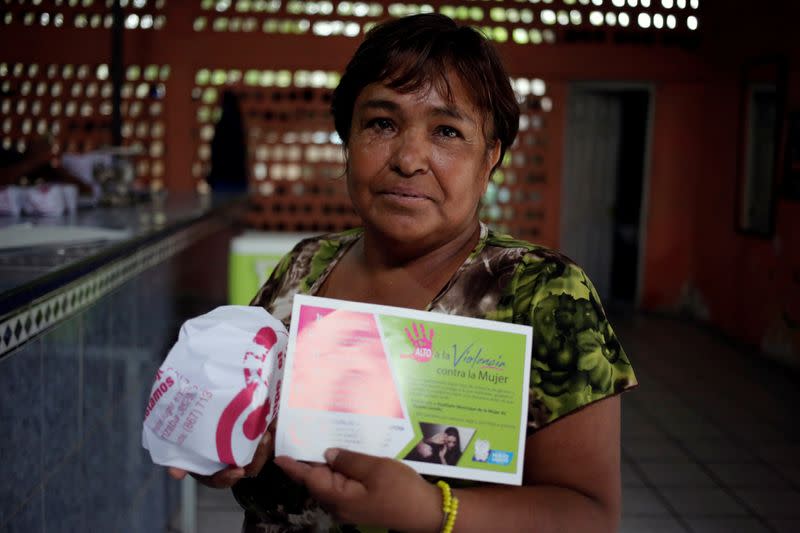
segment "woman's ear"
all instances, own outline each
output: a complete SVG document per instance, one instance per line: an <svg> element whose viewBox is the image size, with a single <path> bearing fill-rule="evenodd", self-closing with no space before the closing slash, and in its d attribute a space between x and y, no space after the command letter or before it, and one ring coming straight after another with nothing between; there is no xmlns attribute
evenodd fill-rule
<svg viewBox="0 0 800 533"><path fill-rule="evenodd" d="M488 187L489 180L492 174L495 167L498 163L500 158L501 148L501 142L495 139L493 147L492 145L487 152L487 161L488 169L486 173L486 177L484 181L483 190L484 195Z"/></svg>
<svg viewBox="0 0 800 533"><path fill-rule="evenodd" d="M500 157L501 149L502 147L499 139L494 141L494 145L489 149L490 167L492 169L498 164Z"/></svg>
<svg viewBox="0 0 800 533"><path fill-rule="evenodd" d="M348 173L349 169L349 151L345 143L342 146L342 151L344 166L342 177L346 177Z"/></svg>

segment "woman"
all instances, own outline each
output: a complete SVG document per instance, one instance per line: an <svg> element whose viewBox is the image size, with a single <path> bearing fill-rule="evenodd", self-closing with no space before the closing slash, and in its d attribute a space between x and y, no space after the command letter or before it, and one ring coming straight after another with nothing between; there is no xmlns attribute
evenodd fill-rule
<svg viewBox="0 0 800 533"><path fill-rule="evenodd" d="M471 486L453 489L461 504L454 527L458 531L616 531L620 515L619 392L636 385L630 365L603 313L596 292L582 271L564 256L544 248L493 233L478 220L479 204L491 174L516 136L519 112L508 78L493 47L478 33L432 13L391 21L372 29L349 63L331 102L336 128L346 147L348 191L364 228L304 241L284 258L253 301L289 325L293 294L302 293L533 325L534 345L523 486ZM271 435L267 433L251 466L227 469L202 480L213 486L234 486L234 493L245 508L245 531L324 530L342 524L361 524L405 531L439 531L443 524L442 496L438 489L401 462L336 449L326 452L327 465L306 465L284 457L271 459Z"/></svg>
<svg viewBox="0 0 800 533"><path fill-rule="evenodd" d="M436 463L446 465L456 465L462 454L459 432L457 428L453 427L448 427L444 431L435 434L421 441L404 459L409 460Z"/></svg>

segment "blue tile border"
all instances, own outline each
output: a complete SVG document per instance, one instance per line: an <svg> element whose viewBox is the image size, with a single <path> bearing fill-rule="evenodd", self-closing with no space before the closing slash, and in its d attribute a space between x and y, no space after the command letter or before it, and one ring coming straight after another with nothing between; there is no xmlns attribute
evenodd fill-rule
<svg viewBox="0 0 800 533"><path fill-rule="evenodd" d="M106 264L14 311L0 318L0 358L64 320L87 308L100 298L141 273L177 254L202 238L226 227L226 221L216 217L194 224L152 244L144 246L128 255Z"/></svg>

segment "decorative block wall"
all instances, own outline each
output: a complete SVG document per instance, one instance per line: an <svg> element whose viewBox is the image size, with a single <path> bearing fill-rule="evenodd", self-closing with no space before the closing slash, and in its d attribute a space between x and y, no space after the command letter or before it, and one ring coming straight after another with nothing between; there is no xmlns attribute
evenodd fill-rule
<svg viewBox="0 0 800 533"><path fill-rule="evenodd" d="M421 3L275 0L201 0L193 2L158 0L122 0L126 32L126 71L123 89L123 143L138 150L135 167L141 186L204 189L221 95L227 89L239 96L246 130L249 177L254 198L247 220L252 227L278 231L335 231L358 224L344 189L342 151L328 112L330 95L342 67L365 32L382 19L422 12L439 12L476 27L497 43L502 53L540 55L551 50L574 50L576 46L605 46L612 55L616 46L683 49L697 45L701 27L700 0L513 0ZM0 48L0 142L5 149L23 151L40 136L52 136L54 156L64 152L85 152L107 144L110 138L111 90L109 75L111 0L5 0L0 20L1 42L57 42L68 41L70 61L48 61L49 48L37 58L10 45ZM565 104L562 92L550 92L551 85L563 80L518 62L512 71L522 110L520 135L485 197L483 217L494 226L518 237L548 243L555 242L562 126L552 120Z"/></svg>

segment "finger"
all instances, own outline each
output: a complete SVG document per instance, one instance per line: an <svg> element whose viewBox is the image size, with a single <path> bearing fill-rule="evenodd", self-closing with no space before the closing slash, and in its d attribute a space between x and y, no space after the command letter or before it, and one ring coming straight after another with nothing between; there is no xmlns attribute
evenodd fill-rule
<svg viewBox="0 0 800 533"><path fill-rule="evenodd" d="M421 335L422 338L426 338L427 337L425 328L424 324L421 323L420 325Z"/></svg>
<svg viewBox="0 0 800 533"><path fill-rule="evenodd" d="M168 473L173 479L177 480L181 480L185 478L188 473L186 470L181 469L173 467L168 467Z"/></svg>
<svg viewBox="0 0 800 533"><path fill-rule="evenodd" d="M263 445L263 449L268 459L272 458L274 455L275 444L274 431L270 431L268 430L262 438L261 444Z"/></svg>
<svg viewBox="0 0 800 533"><path fill-rule="evenodd" d="M332 486L333 490L342 493L344 492L347 484L348 478L342 474L338 472L334 472L333 475Z"/></svg>
<svg viewBox="0 0 800 533"><path fill-rule="evenodd" d="M272 458L274 454L274 439L271 433L268 430L262 437L250 463L244 467L245 473L246 476L251 477L257 476L268 460Z"/></svg>
<svg viewBox="0 0 800 533"><path fill-rule="evenodd" d="M311 470L311 466L307 464L299 462L287 456L279 456L274 459L274 463L282 469L291 479L297 483L305 485L306 478Z"/></svg>
<svg viewBox="0 0 800 533"><path fill-rule="evenodd" d="M366 493L366 488L360 482L349 479L343 474L332 471L328 465L313 466L309 464L299 462L286 456L278 456L274 462L296 483L305 485L311 495L326 509L334 510L342 503L354 498L363 497Z"/></svg>
<svg viewBox="0 0 800 533"><path fill-rule="evenodd" d="M311 467L305 478L305 482L310 494L317 500L333 509L337 509L349 502L357 501L366 496L367 490L364 484L357 480L351 479L339 472L335 472L327 465Z"/></svg>
<svg viewBox="0 0 800 533"><path fill-rule="evenodd" d="M415 337L418 338L419 338L419 336L418 327L416 323L412 323L412 325Z"/></svg>
<svg viewBox="0 0 800 533"><path fill-rule="evenodd" d="M327 462L331 469L342 474L351 479L363 482L377 465L380 460L380 458L374 456L336 448L329 448L324 455Z"/></svg>

